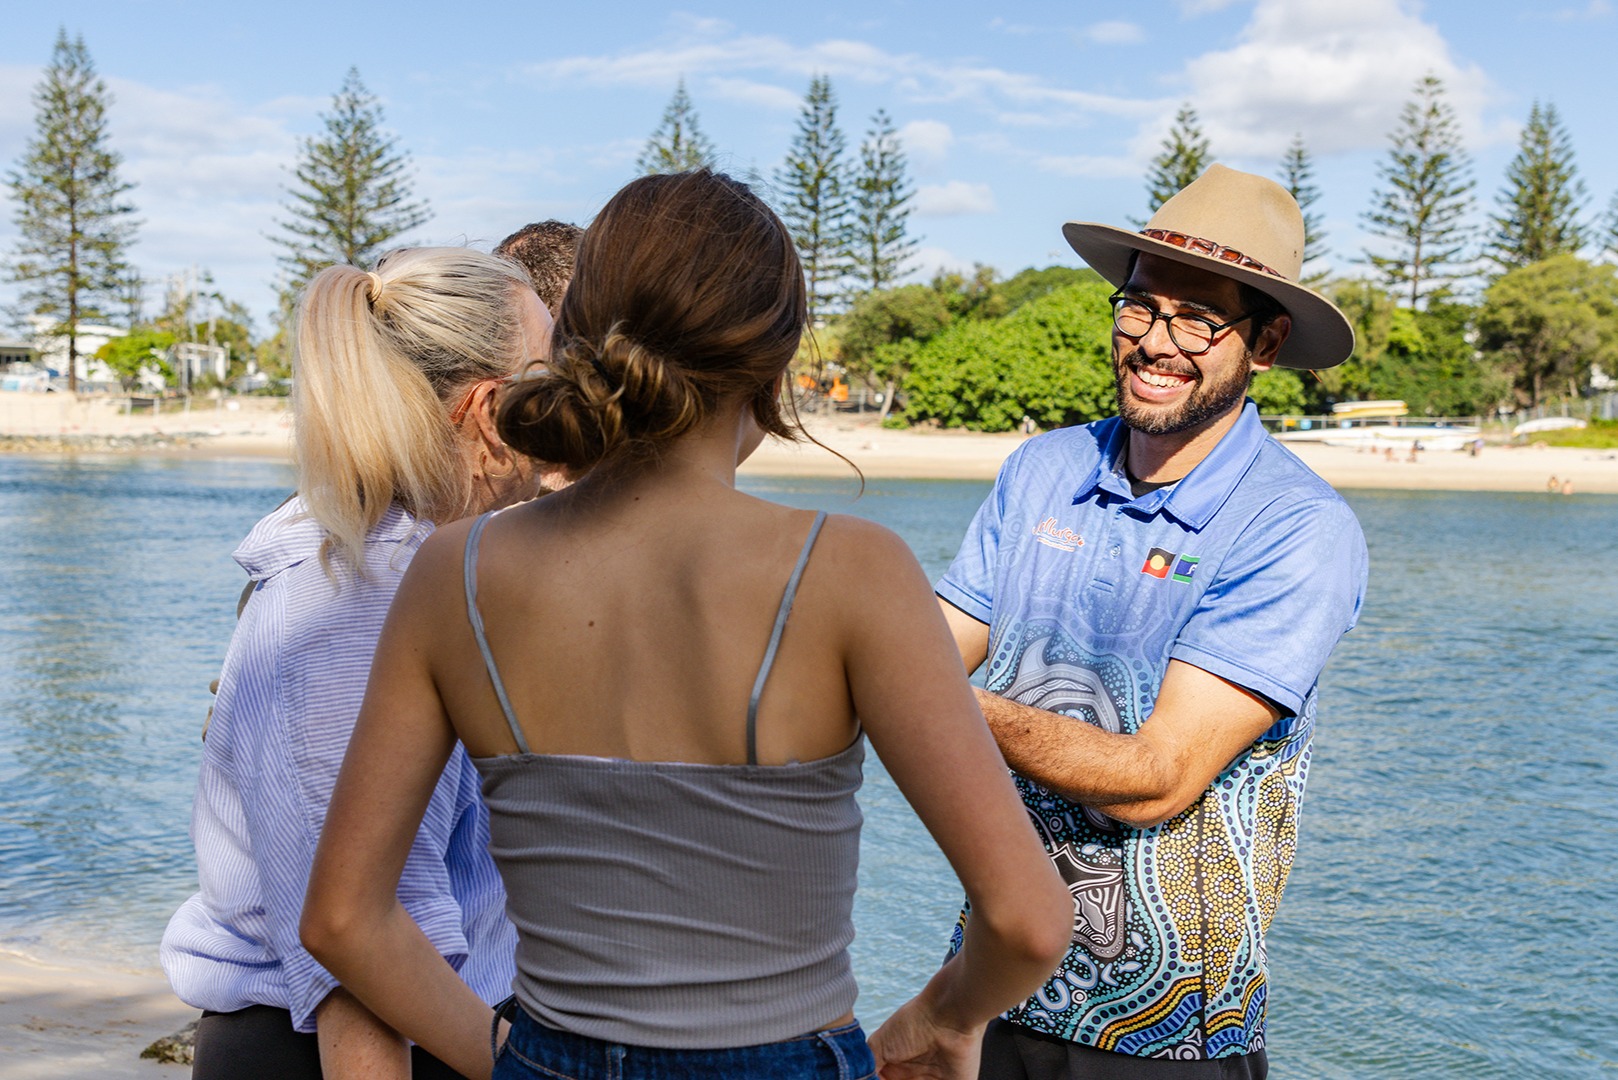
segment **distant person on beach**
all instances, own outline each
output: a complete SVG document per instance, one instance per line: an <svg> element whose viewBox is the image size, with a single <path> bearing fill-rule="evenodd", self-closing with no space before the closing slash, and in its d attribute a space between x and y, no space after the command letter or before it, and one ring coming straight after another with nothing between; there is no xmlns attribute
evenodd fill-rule
<svg viewBox="0 0 1618 1080"><path fill-rule="evenodd" d="M703 171L638 178L616 194L588 229L561 310L549 373L513 386L500 410L500 433L523 453L589 472L574 487L535 503L440 530L423 545L398 595L319 851L304 918L304 941L388 1024L471 1076L489 1076L501 1015L513 1024L491 1067L496 1077L868 1077L884 1062L890 1076L974 1077L983 1024L1037 987L1059 959L1067 937L1068 899L1004 772L921 568L895 534L857 518L791 509L736 491L735 470L766 436L798 438L798 425L782 412L782 383L807 324L804 278L786 226L748 187L724 175ZM861 818L856 802L867 736L959 875L975 909L959 955L866 1041L852 1011L856 993L848 954ZM519 933L515 1005L496 1014L454 974L397 897L396 882L432 783L459 737L482 773L493 842Z"/></svg>
<svg viewBox="0 0 1618 1080"><path fill-rule="evenodd" d="M1342 363L1354 348L1350 323L1327 299L1297 285L1305 227L1296 201L1270 180L1215 165L1161 207L1141 232L1076 221L1063 227L1072 248L1113 285L1113 355L1120 417L1034 437L1011 454L937 590L968 670L989 660L980 704L1073 899L1072 947L1043 990L988 1027L982 1077L1262 1078L1268 986L1264 940L1292 862L1321 671L1338 640L1358 619L1368 562L1361 530L1345 501L1266 433L1246 392L1253 374L1271 367L1323 368Z"/></svg>
<svg viewBox="0 0 1618 1080"><path fill-rule="evenodd" d="M194 1078L410 1077L411 1049L344 990L300 945L298 927L311 861L388 608L407 564L435 525L532 497L540 475L495 432L494 395L502 383L547 352L552 319L519 269L506 260L461 248L391 252L371 274L350 266L329 267L311 282L298 308L293 393L298 494L258 523L234 554L254 582L227 652L204 748L192 822L201 888L173 917L162 940L161 961L178 997L206 1011L198 1029ZM423 946L448 959L470 992L492 1003L509 993L516 937L504 913L504 890L486 848L489 831L475 771L462 750L445 748L447 767L428 778L422 796L426 820L407 837L395 872L404 904L428 931ZM459 1075L417 1050L415 1077Z"/></svg>
<svg viewBox="0 0 1618 1080"><path fill-rule="evenodd" d="M551 313L559 312L562 296L572 275L577 247L583 231L579 226L553 219L524 226L494 248L493 254L514 261L527 272L536 291Z"/></svg>

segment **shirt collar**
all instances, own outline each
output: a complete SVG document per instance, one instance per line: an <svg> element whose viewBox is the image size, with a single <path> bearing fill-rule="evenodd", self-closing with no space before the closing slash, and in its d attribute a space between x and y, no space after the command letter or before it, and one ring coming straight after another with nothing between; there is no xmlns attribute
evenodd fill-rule
<svg viewBox="0 0 1618 1080"><path fill-rule="evenodd" d="M1203 460L1187 476L1173 486L1148 492L1137 499L1132 494L1122 460L1130 429L1117 416L1099 425L1096 431L1099 452L1097 462L1078 487L1073 501L1078 502L1098 489L1132 504L1147 515L1163 511L1195 530L1204 527L1225 502L1256 459L1268 436L1258 417L1258 408L1249 398L1236 421Z"/></svg>

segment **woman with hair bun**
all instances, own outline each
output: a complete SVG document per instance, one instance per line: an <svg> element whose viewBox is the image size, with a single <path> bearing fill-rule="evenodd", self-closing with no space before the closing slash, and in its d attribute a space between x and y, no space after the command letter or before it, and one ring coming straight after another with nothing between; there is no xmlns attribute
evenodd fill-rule
<svg viewBox="0 0 1618 1080"><path fill-rule="evenodd" d="M440 1062L409 1046L348 994L301 946L297 929L311 861L388 608L408 563L434 526L531 497L538 491L534 465L508 447L496 432L493 394L499 385L549 349L550 317L520 270L506 261L466 248L396 250L369 272L345 265L325 269L308 286L298 307L292 402L298 493L258 523L233 555L252 578L224 663L205 741L192 821L201 889L173 916L160 946L163 966L178 997L205 1010L198 1029L194 1075L198 1080L320 1077L457 1076ZM398 896L425 930L428 944L472 993L492 1002L509 993L515 935L504 913L504 890L486 850L487 822L474 769L458 748L426 783L425 819L406 841Z"/></svg>
<svg viewBox="0 0 1618 1080"><path fill-rule="evenodd" d="M1055 966L1071 934L1071 902L1029 823L969 688L958 654L921 568L896 535L858 518L789 509L736 491L735 469L767 435L800 435L779 404L782 382L806 326L804 279L782 222L742 183L706 170L641 178L617 193L586 232L561 310L549 371L515 385L500 406L500 433L518 451L589 473L557 496L438 531L423 547L400 588L317 858L303 925L305 943L379 1016L470 1076L580 1078L974 1076L984 1023L1037 987ZM852 1012L856 994L848 956L861 813L855 803L866 737L951 861L973 903L963 948L867 1042ZM394 881L432 782L458 736L482 774L493 843L519 936L515 1004L493 1014L441 961L395 896ZM499 1015L513 1019L496 1058Z"/></svg>

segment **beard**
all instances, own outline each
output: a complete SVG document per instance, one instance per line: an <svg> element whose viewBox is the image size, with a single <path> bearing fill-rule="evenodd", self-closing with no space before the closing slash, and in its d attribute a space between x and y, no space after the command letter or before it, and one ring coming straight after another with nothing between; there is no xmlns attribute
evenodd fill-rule
<svg viewBox="0 0 1618 1080"><path fill-rule="evenodd" d="M1131 429L1153 436L1173 434L1189 430L1224 415L1242 404L1246 397L1253 373L1250 363L1251 350L1245 350L1240 364L1231 366L1229 372L1210 381L1193 365L1182 371L1148 363L1143 351L1137 347L1115 361L1114 372L1119 415ZM1180 403L1167 409L1137 402L1129 393L1128 381L1131 371L1152 366L1192 377L1190 391Z"/></svg>

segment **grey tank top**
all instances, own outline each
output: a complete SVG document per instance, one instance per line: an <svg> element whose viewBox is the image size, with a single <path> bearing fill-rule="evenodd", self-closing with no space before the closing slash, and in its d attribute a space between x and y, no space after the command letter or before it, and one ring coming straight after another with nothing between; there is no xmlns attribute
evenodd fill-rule
<svg viewBox="0 0 1618 1080"><path fill-rule="evenodd" d="M464 565L469 618L502 709L521 753L476 759L490 818L490 851L506 883L508 913L519 934L514 990L524 1009L546 1026L615 1043L685 1049L722 1048L780 1041L822 1027L851 1011L857 994L848 954L862 817L854 797L862 780L863 738L829 758L777 766L756 765L756 713L803 570L826 515L816 518L782 598L763 662L753 685L746 717L749 765L659 762L531 753L505 693L476 605L476 558L486 514L468 535Z"/></svg>

